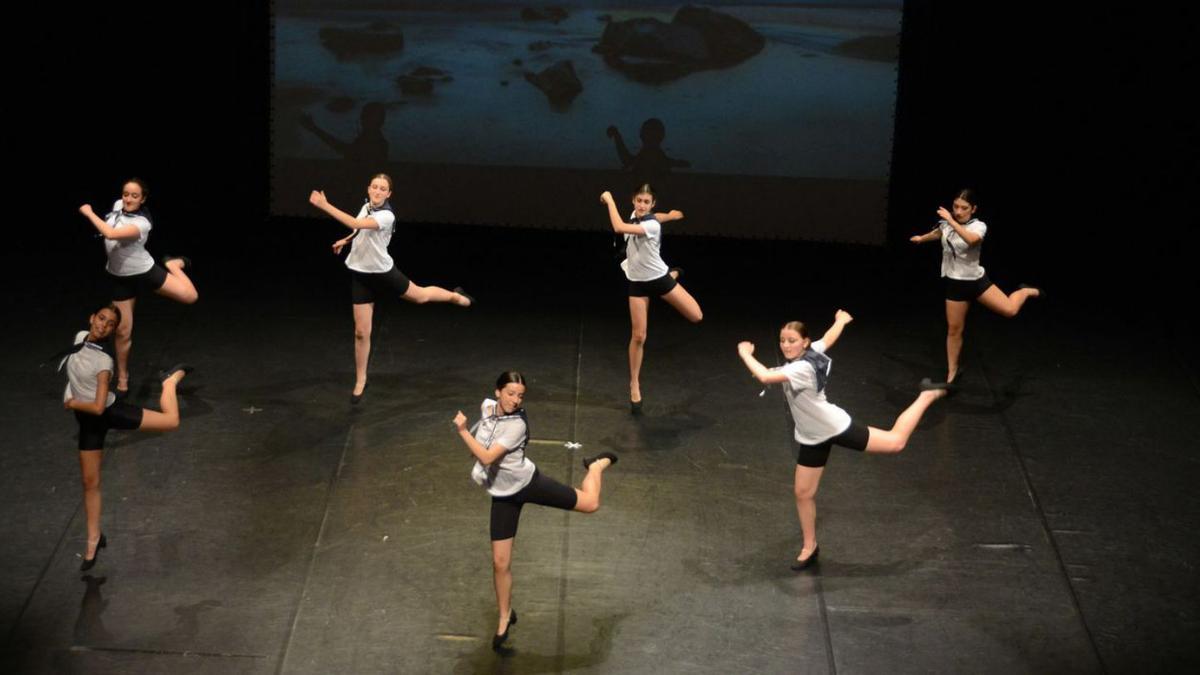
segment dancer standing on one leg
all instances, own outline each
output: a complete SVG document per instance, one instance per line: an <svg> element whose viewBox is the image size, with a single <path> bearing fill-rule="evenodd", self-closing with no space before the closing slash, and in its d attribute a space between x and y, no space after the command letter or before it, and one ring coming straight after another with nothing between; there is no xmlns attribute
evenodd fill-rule
<svg viewBox="0 0 1200 675"><path fill-rule="evenodd" d="M846 311L838 310L833 324L818 341L812 342L803 323L795 321L785 324L780 332L780 349L787 362L783 367L767 368L753 356L754 343L743 341L737 345L738 354L753 375L764 384L781 383L791 412L794 424L793 440L798 452L794 488L798 515L803 535L802 549L792 566L792 570L803 570L817 560L818 546L815 534L815 494L832 446L837 445L859 451L893 454L902 451L925 411L934 401L946 395L944 388L922 391L911 405L899 415L890 429L885 430L856 423L844 410L826 400L825 389L831 369L831 359L825 354L838 340L844 328L853 319Z"/></svg>
<svg viewBox="0 0 1200 675"><path fill-rule="evenodd" d="M132 178L124 183L121 198L114 203L112 211L103 220L97 216L90 205L85 204L78 209L104 238L108 262L106 268L107 275L112 287L112 300L121 312L122 318L115 339L117 372L116 393L122 395L128 392L129 372L128 368L135 302L140 292L151 291L180 303L191 304L198 300L198 292L185 271L192 266L190 260L182 256L163 256L161 267L157 265L145 247L152 225L148 210L144 208L148 193L144 182L137 178Z"/></svg>
<svg viewBox="0 0 1200 675"><path fill-rule="evenodd" d="M512 549L522 508L525 502L585 513L594 513L599 507L603 471L618 460L614 453L604 452L582 460L587 473L578 489L564 485L542 474L524 453L529 439L529 427L523 404L526 389L524 377L516 370L501 373L496 383L496 400L485 399L481 406L481 419L471 430L466 427L467 417L459 410L453 421L458 434L477 460L472 471L472 478L492 495L490 532L494 570L494 584L499 614L497 629L492 641L493 649L499 650L508 635L509 627L517 622L517 615L511 604L512 579L511 566Z"/></svg>
<svg viewBox="0 0 1200 675"><path fill-rule="evenodd" d="M79 427L78 445L87 525L87 546L81 569L86 571L96 563L100 548L107 547L100 523L101 511L100 470L104 440L109 429L168 432L179 428L179 411L176 390L178 384L192 368L185 364L178 364L160 373L162 380L161 411L140 408L118 400L110 390L113 360L101 345L121 326L122 314L115 304L96 310L89 318L89 330L77 334L74 347L68 351L59 368L67 367L68 383L64 393L64 408L73 411Z"/></svg>
<svg viewBox="0 0 1200 675"><path fill-rule="evenodd" d="M644 185L632 196L633 214L630 224L622 220L611 193L606 191L601 196L601 201L607 205L613 231L625 236L627 257L622 266L629 281L628 295L632 329L628 350L630 371L630 392L631 412L637 416L642 410L642 393L640 389L640 376L647 333L649 299L652 295L660 297L691 322L698 323L703 319L702 310L697 302L677 280L681 272L678 268L668 268L660 255L662 232L661 222L683 218L681 211L674 210L666 214L653 214L652 210L656 202L654 193L649 185Z"/></svg>
<svg viewBox="0 0 1200 675"><path fill-rule="evenodd" d="M395 216L388 201L392 193L392 180L388 175L380 173L372 177L367 188L368 200L354 217L329 203L323 191L312 191L309 202L351 230L348 236L335 242L331 248L337 255L348 242L352 244L345 263L351 272L351 290L355 328L354 346L356 379L351 398L352 405L360 402L367 386L367 369L370 351L373 311L376 295L395 295L411 303L448 302L465 307L472 305L472 300L460 287L450 291L437 286L419 287L397 269L387 250L394 230Z"/></svg>
<svg viewBox="0 0 1200 675"><path fill-rule="evenodd" d="M978 202L974 190L962 189L952 202L952 212L943 207L938 208L937 213L941 219L936 227L928 233L911 237L910 242L919 243L940 240L943 248L941 275L944 279L947 326L946 348L948 368L945 384L953 384L958 375L966 317L972 301L976 300L994 312L1008 318L1016 316L1028 298L1042 296L1042 290L1023 286L1008 296L991 282L980 263L981 245L987 230L986 224L975 217ZM924 386L937 388L942 384L925 381Z"/></svg>

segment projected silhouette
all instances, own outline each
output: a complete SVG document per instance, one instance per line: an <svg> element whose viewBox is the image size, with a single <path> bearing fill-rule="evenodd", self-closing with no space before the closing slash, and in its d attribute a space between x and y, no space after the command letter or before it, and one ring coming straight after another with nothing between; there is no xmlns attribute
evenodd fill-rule
<svg viewBox="0 0 1200 675"><path fill-rule="evenodd" d="M386 117L386 106L378 102L369 102L363 106L360 115L360 129L357 137L348 142L343 141L318 126L309 114L300 115L300 126L310 132L348 162L353 164L370 166L378 168L384 166L388 158L389 145L382 131Z"/></svg>

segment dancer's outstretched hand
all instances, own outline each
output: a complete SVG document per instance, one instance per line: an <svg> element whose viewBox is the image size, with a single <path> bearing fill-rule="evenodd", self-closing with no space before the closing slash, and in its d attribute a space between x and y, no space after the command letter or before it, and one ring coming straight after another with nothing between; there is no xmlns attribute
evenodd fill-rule
<svg viewBox="0 0 1200 675"><path fill-rule="evenodd" d="M309 200L312 205L321 208L328 204L326 197L323 191L312 190Z"/></svg>
<svg viewBox="0 0 1200 675"><path fill-rule="evenodd" d="M847 324L853 321L853 316L844 310L840 309L835 313L835 321L840 323Z"/></svg>
<svg viewBox="0 0 1200 675"><path fill-rule="evenodd" d="M953 217L949 210L944 207L939 207L937 211L938 216L942 219L948 222L953 221Z"/></svg>
<svg viewBox="0 0 1200 675"><path fill-rule="evenodd" d="M615 203L614 202L611 192L605 190L600 197L600 202L611 205Z"/></svg>
<svg viewBox="0 0 1200 675"><path fill-rule="evenodd" d="M78 209L81 214L88 217L95 216L94 211L90 204L84 204Z"/></svg>
<svg viewBox="0 0 1200 675"><path fill-rule="evenodd" d="M738 343L737 349L739 356L745 357L753 355L756 346L751 342L747 341L743 341Z"/></svg>
<svg viewBox="0 0 1200 675"><path fill-rule="evenodd" d="M466 427L466 423L467 419L463 412L460 409L457 413L453 421L454 425L458 431L463 431Z"/></svg>

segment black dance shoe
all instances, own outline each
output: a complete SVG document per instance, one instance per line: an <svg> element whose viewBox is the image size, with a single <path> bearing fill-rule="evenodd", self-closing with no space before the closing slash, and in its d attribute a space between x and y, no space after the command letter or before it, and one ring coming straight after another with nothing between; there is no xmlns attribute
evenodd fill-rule
<svg viewBox="0 0 1200 675"><path fill-rule="evenodd" d="M106 548L107 543L105 535L102 533L93 556L91 559L84 559L81 564L80 569L82 571L90 570L96 563L101 549Z"/></svg>
<svg viewBox="0 0 1200 675"><path fill-rule="evenodd" d="M816 563L819 553L819 545L817 545L809 557L803 560L797 560L790 565L790 569L794 571L803 571Z"/></svg>
<svg viewBox="0 0 1200 675"><path fill-rule="evenodd" d="M470 302L469 306L472 307L476 305L476 300L470 295L466 293L462 287L456 287L451 291L466 298Z"/></svg>
<svg viewBox="0 0 1200 675"><path fill-rule="evenodd" d="M1019 284L1018 290L1027 289L1033 289L1038 291L1038 295L1034 297L1041 300L1045 300L1047 296L1043 288L1039 286L1035 286L1027 284Z"/></svg>
<svg viewBox="0 0 1200 675"><path fill-rule="evenodd" d="M643 401L630 401L630 407L631 415L636 416L641 416L643 407Z"/></svg>
<svg viewBox="0 0 1200 675"><path fill-rule="evenodd" d="M610 466L616 464L618 460L618 455L607 451L591 457L586 457L582 459L583 466L585 469L589 469L591 464L600 459L606 458L610 460Z"/></svg>
<svg viewBox="0 0 1200 675"><path fill-rule="evenodd" d="M172 376L176 372L182 371L185 375L194 371L194 366L181 362L159 372L158 374L160 381L164 381Z"/></svg>
<svg viewBox="0 0 1200 675"><path fill-rule="evenodd" d="M165 269L167 266L167 262L171 260L178 260L182 261L182 269L191 270L193 266L192 262L187 256L174 255L176 256L168 255L164 255L161 260L162 265Z"/></svg>
<svg viewBox="0 0 1200 675"><path fill-rule="evenodd" d="M365 383L361 393L357 394L351 394L350 401L351 405L358 405L362 400L368 387L369 387L369 382Z"/></svg>
<svg viewBox="0 0 1200 675"><path fill-rule="evenodd" d="M503 634L493 635L492 646L493 651L500 651L501 647L508 637L509 631L517 622L517 615L514 609L510 609L510 615L508 625Z"/></svg>

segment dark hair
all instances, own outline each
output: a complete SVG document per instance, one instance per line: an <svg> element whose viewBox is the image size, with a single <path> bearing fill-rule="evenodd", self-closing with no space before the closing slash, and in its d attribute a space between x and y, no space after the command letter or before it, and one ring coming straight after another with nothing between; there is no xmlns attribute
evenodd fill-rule
<svg viewBox="0 0 1200 675"><path fill-rule="evenodd" d="M637 197L638 195L647 194L652 198L652 201L656 201L656 196L655 192L649 183L645 183L638 187L633 194L634 197Z"/></svg>
<svg viewBox="0 0 1200 675"><path fill-rule="evenodd" d="M514 383L520 384L524 387L525 383L525 377L518 371L504 371L498 378L496 382L496 390L502 390L507 384Z"/></svg>
<svg viewBox="0 0 1200 675"><path fill-rule="evenodd" d="M94 314L106 309L112 311L116 316L116 325L119 326L123 318L122 313L119 307L112 303L110 303L95 310Z"/></svg>
<svg viewBox="0 0 1200 675"><path fill-rule="evenodd" d="M392 178L388 174L382 173L377 173L371 177L369 183L374 181L376 179L384 179L388 184L388 189L390 193L394 190Z"/></svg>
<svg viewBox="0 0 1200 675"><path fill-rule="evenodd" d="M783 327L779 330L791 330L796 332L804 339L809 339L809 336L806 325L802 322L798 321L789 321L783 325Z"/></svg>
<svg viewBox="0 0 1200 675"><path fill-rule="evenodd" d="M122 182L122 190L125 185L132 183L138 185L141 191L143 203L147 199L149 193L146 184L142 179L136 177L132 177Z"/></svg>
<svg viewBox="0 0 1200 675"><path fill-rule="evenodd" d="M963 188L957 192L954 199L961 199L973 207L978 207L979 204L977 191L972 188Z"/></svg>

